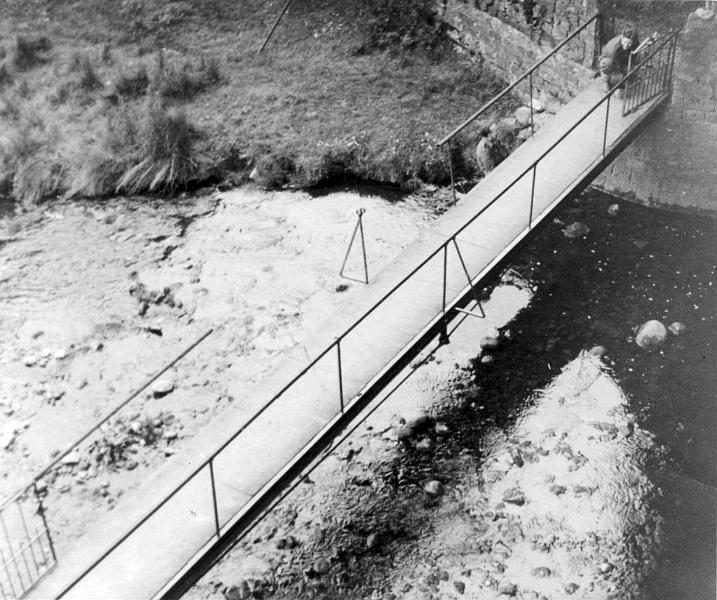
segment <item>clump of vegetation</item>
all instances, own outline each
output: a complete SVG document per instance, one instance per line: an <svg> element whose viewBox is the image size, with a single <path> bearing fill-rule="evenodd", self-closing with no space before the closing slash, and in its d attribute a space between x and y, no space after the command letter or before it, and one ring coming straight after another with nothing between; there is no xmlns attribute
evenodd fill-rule
<svg viewBox="0 0 717 600"><path fill-rule="evenodd" d="M132 194L143 192L171 191L188 182L197 174L199 163L195 155L194 146L199 136L197 131L189 122L184 112L180 109L163 107L157 99L150 97L145 105L142 125L138 136L139 142L135 164L125 171L117 183L117 190Z"/></svg>
<svg viewBox="0 0 717 600"><path fill-rule="evenodd" d="M32 37L18 36L15 39L15 43L11 50L11 60L14 68L20 71L26 71L46 61L47 59L46 54L51 48L51 41L45 36Z"/></svg>
<svg viewBox="0 0 717 600"><path fill-rule="evenodd" d="M88 56L76 53L71 58L69 67L69 71L77 76L74 81L79 89L86 92L91 92L104 86L96 72Z"/></svg>
<svg viewBox="0 0 717 600"><path fill-rule="evenodd" d="M172 65L165 68L160 57L160 63L156 74L154 84L161 98L185 102L191 100L195 95L216 84L221 80L221 76L217 60L213 58L208 61L202 60L199 69L195 72L192 64L188 61L180 66Z"/></svg>
<svg viewBox="0 0 717 600"><path fill-rule="evenodd" d="M144 94L149 86L150 79L145 65L143 63L132 72L124 71L120 73L114 83L114 88L117 94L125 98L135 98Z"/></svg>

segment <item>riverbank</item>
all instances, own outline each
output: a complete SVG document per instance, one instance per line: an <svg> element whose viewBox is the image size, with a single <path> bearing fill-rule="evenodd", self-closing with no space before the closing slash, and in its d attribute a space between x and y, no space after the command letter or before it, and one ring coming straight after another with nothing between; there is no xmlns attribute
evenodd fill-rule
<svg viewBox="0 0 717 600"><path fill-rule="evenodd" d="M253 171L255 181L266 187L309 186L347 176L414 189L420 182L445 183L449 174L444 152L435 146L446 130L499 91L503 84L465 52L457 53L424 1L415 0L406 7L396 3L294 2L263 54L256 53L280 7L266 2L167 2L145 0L127 3L105 2L69 4L6 3L0 11L0 90L0 190L26 202L62 197L104 196L119 191L172 193L203 181L243 183ZM466 174L475 174L475 139L465 139L465 148L455 149Z"/></svg>

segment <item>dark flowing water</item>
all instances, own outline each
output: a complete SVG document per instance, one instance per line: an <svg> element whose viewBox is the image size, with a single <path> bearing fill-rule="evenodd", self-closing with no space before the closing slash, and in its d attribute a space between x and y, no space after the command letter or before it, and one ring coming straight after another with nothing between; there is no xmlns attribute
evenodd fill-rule
<svg viewBox="0 0 717 600"><path fill-rule="evenodd" d="M647 208L620 201L618 213L610 216L607 208L617 200L591 191L577 200L565 204L554 216L561 222L545 223L512 263L512 267L534 292L529 305L508 325L512 337L490 366L476 362L477 375L484 392L499 398L528 398L532 390L546 385L555 372L582 350L600 344L608 349L607 361L624 394L639 427L655 435L655 446L646 463L648 474L659 493L644 500L665 528L657 563L651 560L645 569L649 575L640 585L640 596L649 599L715 599L715 504L717 480L717 324L714 317L717 306L717 220ZM687 330L679 336L671 334L661 349L648 353L634 342L635 329L649 319L683 323ZM579 220L591 230L583 239L567 239L560 229ZM502 412L508 426L513 416L510 409ZM513 412L522 410L516 402Z"/></svg>

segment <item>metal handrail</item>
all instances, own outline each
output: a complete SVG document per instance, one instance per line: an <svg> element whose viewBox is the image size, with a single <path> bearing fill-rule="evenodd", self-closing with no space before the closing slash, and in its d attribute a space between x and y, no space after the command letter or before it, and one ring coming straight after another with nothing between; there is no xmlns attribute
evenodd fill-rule
<svg viewBox="0 0 717 600"><path fill-rule="evenodd" d="M340 344L348 335L412 277L441 252L446 252L449 244L456 243L456 238L469 226L529 172L536 169L539 163L589 116L604 103L609 101L614 92L630 77L643 67L644 61L631 70L612 88L584 115L565 132L485 206L454 232L451 236L432 252L386 293L369 309L309 363L227 440L196 468L192 470L174 490L147 512L141 520L130 527L97 559L70 583L57 597L62 597L90 572L130 536L153 516L202 471L208 467L211 473L215 459L244 431L302 377L330 352L335 349L340 353ZM673 39L676 35L667 37L663 44L654 49L650 56L663 48L665 43ZM442 313L447 314L445 303L446 280L444 271L443 288L444 302ZM221 529L217 526L217 531L208 540L221 536ZM531 212L528 229L532 229L532 197L531 200ZM474 278L469 278L469 286L473 285ZM343 414L343 397L340 411Z"/></svg>
<svg viewBox="0 0 717 600"><path fill-rule="evenodd" d="M598 18L601 13L596 13L573 32L554 48L545 56L534 64L501 92L495 96L451 132L438 142L438 147L442 146L453 138L499 100L515 88L521 82L528 77L566 44L590 24Z"/></svg>

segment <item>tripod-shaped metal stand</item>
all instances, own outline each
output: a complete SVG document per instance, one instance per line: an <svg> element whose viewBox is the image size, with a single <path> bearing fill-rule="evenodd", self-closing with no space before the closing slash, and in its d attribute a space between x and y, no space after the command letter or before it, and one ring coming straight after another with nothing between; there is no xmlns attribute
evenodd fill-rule
<svg viewBox="0 0 717 600"><path fill-rule="evenodd" d="M356 211L357 213L358 219L351 238L347 251L340 270L340 276L346 279L363 283L368 284L369 280L366 255L365 242L362 220L365 209L361 208ZM358 231L360 233L363 261L365 280L354 279L343 274L353 245Z"/></svg>

